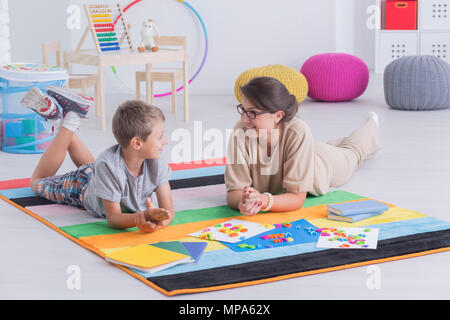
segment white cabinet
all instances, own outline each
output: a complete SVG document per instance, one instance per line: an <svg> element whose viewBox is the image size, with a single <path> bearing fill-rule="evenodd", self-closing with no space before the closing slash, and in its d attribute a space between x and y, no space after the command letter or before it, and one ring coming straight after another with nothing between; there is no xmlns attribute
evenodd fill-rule
<svg viewBox="0 0 450 320"><path fill-rule="evenodd" d="M401 31L389 32L382 31L380 34L380 51L379 62L381 66L386 66L391 62L395 60L404 56L413 55L418 54L418 40L416 32Z"/></svg>
<svg viewBox="0 0 450 320"><path fill-rule="evenodd" d="M450 64L450 33L426 32L422 32L420 35L420 53L423 55L433 55L437 57L445 60Z"/></svg>
<svg viewBox="0 0 450 320"><path fill-rule="evenodd" d="M450 30L450 1L446 0L423 0L418 2L420 7L418 13L419 25L421 30L435 30L439 29Z"/></svg>
<svg viewBox="0 0 450 320"><path fill-rule="evenodd" d="M386 66L392 61L404 56L413 55L432 55L445 60L450 63L450 0L418 0L418 30L384 30L377 27L375 38L375 73L383 73ZM384 7L385 0L377 0L377 4L380 9ZM382 11L381 18L382 20L384 15Z"/></svg>

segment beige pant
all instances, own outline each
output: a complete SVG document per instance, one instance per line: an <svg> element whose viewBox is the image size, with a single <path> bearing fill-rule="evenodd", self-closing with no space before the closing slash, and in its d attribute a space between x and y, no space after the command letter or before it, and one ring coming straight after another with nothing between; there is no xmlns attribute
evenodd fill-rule
<svg viewBox="0 0 450 320"><path fill-rule="evenodd" d="M361 165L363 161L374 157L376 153L381 147L378 127L373 119L369 119L359 128L346 137L329 141L326 143L316 143L316 152L326 163L328 173L328 186L335 187L341 186L347 182L357 168Z"/></svg>

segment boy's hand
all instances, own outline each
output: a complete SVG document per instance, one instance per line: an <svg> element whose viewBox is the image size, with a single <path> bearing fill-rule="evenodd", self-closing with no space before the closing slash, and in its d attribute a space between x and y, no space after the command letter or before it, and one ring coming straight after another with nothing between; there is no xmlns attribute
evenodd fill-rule
<svg viewBox="0 0 450 320"><path fill-rule="evenodd" d="M150 198L146 198L146 206L145 217L147 221L150 221L158 223L163 221L169 219L170 217L169 211L163 208L155 208L151 202Z"/></svg>
<svg viewBox="0 0 450 320"><path fill-rule="evenodd" d="M247 216L251 216L256 214L261 210L262 202L261 195L256 189L249 187L245 187L242 193L242 196L238 206L240 213Z"/></svg>
<svg viewBox="0 0 450 320"><path fill-rule="evenodd" d="M145 217L146 212L136 212L134 215L136 225L140 231L141 230L143 232L150 233L155 231L159 229L160 227L155 223L151 221L147 221Z"/></svg>

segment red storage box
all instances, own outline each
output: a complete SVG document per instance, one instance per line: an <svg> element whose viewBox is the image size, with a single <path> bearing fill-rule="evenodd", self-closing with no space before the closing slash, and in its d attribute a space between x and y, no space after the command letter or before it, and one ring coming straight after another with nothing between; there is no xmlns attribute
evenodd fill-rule
<svg viewBox="0 0 450 320"><path fill-rule="evenodd" d="M417 29L417 0L397 1L392 0L392 1L387 0L385 4L385 29L390 30L412 30Z"/></svg>

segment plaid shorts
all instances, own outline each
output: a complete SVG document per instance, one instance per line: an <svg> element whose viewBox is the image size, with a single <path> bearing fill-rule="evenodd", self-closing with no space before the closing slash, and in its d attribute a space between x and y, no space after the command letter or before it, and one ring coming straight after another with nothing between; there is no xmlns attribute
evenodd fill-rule
<svg viewBox="0 0 450 320"><path fill-rule="evenodd" d="M85 191L92 176L94 163L90 163L80 167L76 170L70 172L63 175L47 177L39 180L37 184L37 189L38 195L56 203L70 205L82 208L84 208L83 201Z"/></svg>

